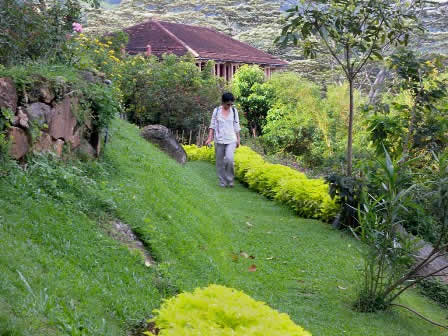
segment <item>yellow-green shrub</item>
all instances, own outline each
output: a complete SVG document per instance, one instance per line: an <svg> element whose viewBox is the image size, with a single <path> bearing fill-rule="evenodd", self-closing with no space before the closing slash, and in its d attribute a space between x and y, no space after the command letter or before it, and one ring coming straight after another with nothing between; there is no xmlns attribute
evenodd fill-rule
<svg viewBox="0 0 448 336"><path fill-rule="evenodd" d="M241 291L217 285L212 285L202 289L198 288L192 293L183 293L164 302L160 310L156 310L157 316L152 320L160 330L159 336L260 336L264 335L275 336L311 336L311 334L292 322L287 314L277 312L262 302L256 301ZM145 335L153 335L147 331Z"/></svg>
<svg viewBox="0 0 448 336"><path fill-rule="evenodd" d="M215 161L215 155L214 148L212 147L210 148L206 146L199 147L195 145L183 145L183 147L187 154L189 160L194 161L208 161L214 163Z"/></svg>
<svg viewBox="0 0 448 336"><path fill-rule="evenodd" d="M235 157L235 173L237 178L248 185L252 189L257 191L266 196L277 200L287 204L291 207L301 216L309 218L319 218L323 220L328 221L335 217L339 210L335 200L331 199L328 192L328 186L323 179L310 179L304 174L291 168L281 165L275 164L271 164L265 161L262 156L245 146L242 146L236 150ZM214 162L214 151L205 147L198 148L196 145L184 146L190 160L202 160Z"/></svg>

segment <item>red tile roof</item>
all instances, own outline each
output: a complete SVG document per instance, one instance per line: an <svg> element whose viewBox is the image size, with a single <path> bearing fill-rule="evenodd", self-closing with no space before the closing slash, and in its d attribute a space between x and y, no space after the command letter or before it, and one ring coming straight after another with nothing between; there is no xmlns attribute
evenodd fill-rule
<svg viewBox="0 0 448 336"><path fill-rule="evenodd" d="M189 51L198 59L221 61L262 64L274 66L286 66L288 63L258 49L209 28L151 20L125 29L124 31L129 34L129 40L126 50L131 54L141 53L146 51L147 44L151 45L152 53L160 57L164 53L173 53L177 55L184 55Z"/></svg>

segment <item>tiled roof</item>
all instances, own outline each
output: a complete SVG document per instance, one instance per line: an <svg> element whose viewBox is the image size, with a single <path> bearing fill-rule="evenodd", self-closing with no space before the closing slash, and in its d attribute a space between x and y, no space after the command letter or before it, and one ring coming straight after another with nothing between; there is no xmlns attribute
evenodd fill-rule
<svg viewBox="0 0 448 336"><path fill-rule="evenodd" d="M190 51L196 58L203 59L211 59L217 61L225 61L262 64L282 66L288 64L285 61L278 59L271 55L242 42L236 40L224 34L208 28L196 26L158 21L151 20L125 29L129 36L129 41L126 49L129 53L133 54L145 51L148 44L150 44L153 54L160 56L164 53L173 53L177 55L183 55Z"/></svg>

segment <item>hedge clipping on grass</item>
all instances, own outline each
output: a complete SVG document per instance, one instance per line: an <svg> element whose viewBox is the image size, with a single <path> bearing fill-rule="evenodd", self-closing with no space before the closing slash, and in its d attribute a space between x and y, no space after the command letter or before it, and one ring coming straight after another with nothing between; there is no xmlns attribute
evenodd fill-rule
<svg viewBox="0 0 448 336"><path fill-rule="evenodd" d="M252 189L272 199L275 199L286 204L292 208L301 216L307 218L316 218L329 222L339 213L339 208L335 200L331 198L328 192L328 186L323 179L310 179L304 174L291 168L281 165L268 163L258 154L246 146L241 146L236 150L235 157L235 173L237 178L248 185ZM205 147L198 147L194 145L188 145L184 147L189 160L198 160L214 162L214 149Z"/></svg>
<svg viewBox="0 0 448 336"><path fill-rule="evenodd" d="M159 336L259 336L263 335L276 336L311 336L311 334L292 322L287 314L277 312L262 302L256 301L242 292L234 289L218 285L210 285L209 287L196 289L193 293L186 292L165 301L160 310L156 310L157 317L152 320L160 330ZM148 335L153 335L149 332L144 333Z"/></svg>

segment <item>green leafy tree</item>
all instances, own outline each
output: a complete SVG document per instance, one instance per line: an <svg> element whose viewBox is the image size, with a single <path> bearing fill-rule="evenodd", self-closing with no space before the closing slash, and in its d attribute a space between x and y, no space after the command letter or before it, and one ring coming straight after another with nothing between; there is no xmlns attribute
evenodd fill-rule
<svg viewBox="0 0 448 336"><path fill-rule="evenodd" d="M411 51L404 49L390 57L389 66L397 74L394 87L399 93L392 98L386 97L383 103L367 106L368 116L366 120L370 133L370 138L379 154L383 151L383 145L395 157L401 156L401 162L430 151L441 152L448 144L447 136L448 132L448 76L441 74L444 65L436 59L430 60L418 57ZM432 155L428 158L432 161Z"/></svg>
<svg viewBox="0 0 448 336"><path fill-rule="evenodd" d="M321 100L321 94L318 86L294 73L280 73L274 75L268 83L274 90L275 98L266 118L266 123L263 128L263 134L262 138L269 149L275 152L286 152L298 156L310 157L312 146L317 142L322 142L323 134L316 125L315 121L322 110L320 102Z"/></svg>
<svg viewBox="0 0 448 336"><path fill-rule="evenodd" d="M248 125L252 132L253 136L261 133L263 125L264 126L267 113L271 107L274 97L274 93L272 87L265 82L265 76L263 71L258 65L243 65L235 74L232 84L233 91L236 96L237 102L241 108L248 122Z"/></svg>
<svg viewBox="0 0 448 336"><path fill-rule="evenodd" d="M130 120L140 125L161 124L171 129L196 131L199 127L208 124L213 108L219 103L224 84L220 79L213 76L211 70L214 63L210 64L201 72L195 64L194 58L187 56L179 58L174 55L165 55L161 61L154 58L146 60L141 56L129 57L123 66L126 70L120 83L124 85L123 90L127 107L127 113ZM124 92L126 88L133 93ZM133 71L134 65L137 71Z"/></svg>
<svg viewBox="0 0 448 336"><path fill-rule="evenodd" d="M288 15L281 34L275 41L284 45L290 42L303 48L305 56L313 58L320 52L327 51L342 69L349 84L349 111L347 149L347 176L352 174L352 155L354 108L353 85L357 76L369 60L375 58L381 58L385 48L391 45L407 44L411 33L418 25L417 13L424 0L319 0L309 1L301 0L299 4L288 10Z"/></svg>

